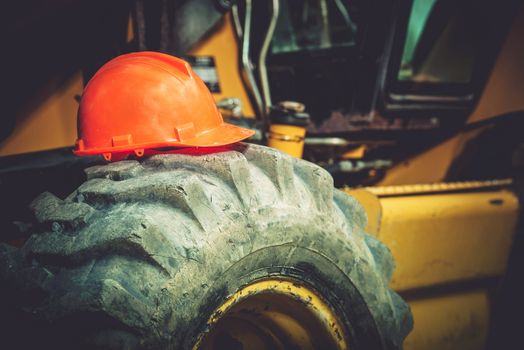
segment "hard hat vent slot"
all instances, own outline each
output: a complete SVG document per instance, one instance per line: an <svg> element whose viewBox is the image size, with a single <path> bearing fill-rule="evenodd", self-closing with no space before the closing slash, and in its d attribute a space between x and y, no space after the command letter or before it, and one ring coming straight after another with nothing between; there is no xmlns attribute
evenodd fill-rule
<svg viewBox="0 0 524 350"><path fill-rule="evenodd" d="M133 143L131 134L125 134L127 135L113 136L112 139L112 145L113 147L130 145Z"/></svg>
<svg viewBox="0 0 524 350"><path fill-rule="evenodd" d="M175 127L174 131L175 133L175 138L180 141L186 140L195 137L194 123L190 122L182 125L178 127Z"/></svg>

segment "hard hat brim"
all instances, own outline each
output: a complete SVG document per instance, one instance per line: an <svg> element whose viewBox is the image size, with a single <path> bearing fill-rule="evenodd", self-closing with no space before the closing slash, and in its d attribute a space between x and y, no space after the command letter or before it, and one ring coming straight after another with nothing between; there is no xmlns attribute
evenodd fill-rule
<svg viewBox="0 0 524 350"><path fill-rule="evenodd" d="M180 144L181 146L200 147L211 147L227 145L238 142L248 138L254 135L256 131L226 123L224 123L218 127L201 134L194 138L186 140Z"/></svg>
<svg viewBox="0 0 524 350"><path fill-rule="evenodd" d="M200 134L195 137L181 141L175 139L156 142L136 143L130 144L123 146L118 146L99 148L93 148L79 149L77 141L77 147L73 152L75 155L82 156L131 151L139 149L151 149L169 147L213 147L229 145L246 139L255 134L255 131L223 122L220 126Z"/></svg>

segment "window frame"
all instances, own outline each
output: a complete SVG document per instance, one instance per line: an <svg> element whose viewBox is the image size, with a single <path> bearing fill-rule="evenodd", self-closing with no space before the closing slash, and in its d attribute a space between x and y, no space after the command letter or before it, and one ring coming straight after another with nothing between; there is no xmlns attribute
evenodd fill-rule
<svg viewBox="0 0 524 350"><path fill-rule="evenodd" d="M400 69L413 2L413 0L398 0L394 9L394 15L389 39L385 48L384 63L380 73L379 92L380 99L378 109L384 114L398 114L404 112L415 112L426 113L430 111L440 114L445 114L449 112L471 110L478 98L488 77L503 40L502 36L509 30L512 17L505 19L509 22L507 26L494 26L495 28L482 46L479 53L475 59L470 81L466 83L431 83L404 81L397 78ZM509 10L505 8L504 14L497 13L497 17L493 21L499 21L501 16L508 17ZM517 3L517 1L507 0L508 4Z"/></svg>

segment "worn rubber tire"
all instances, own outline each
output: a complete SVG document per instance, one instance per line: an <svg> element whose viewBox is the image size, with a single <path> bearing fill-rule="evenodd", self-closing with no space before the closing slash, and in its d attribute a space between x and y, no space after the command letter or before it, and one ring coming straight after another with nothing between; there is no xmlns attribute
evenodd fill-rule
<svg viewBox="0 0 524 350"><path fill-rule="evenodd" d="M138 161L123 161L86 169L88 180L63 201L47 192L42 194L30 204L35 214L35 232L21 249L0 245L0 286L6 314L24 321L11 321L10 334L16 334L24 324L24 341L17 338L21 347L32 343L60 348L143 349L189 349L206 326L207 319L226 298L248 283L271 276L298 279L318 291L337 312L347 329L352 349L399 349L412 324L409 308L401 298L387 287L394 267L390 252L384 245L364 232L366 214L355 199L333 188L332 179L328 173L314 164L292 158L272 149L261 146L238 144L222 152L201 155L173 154L158 155Z"/></svg>

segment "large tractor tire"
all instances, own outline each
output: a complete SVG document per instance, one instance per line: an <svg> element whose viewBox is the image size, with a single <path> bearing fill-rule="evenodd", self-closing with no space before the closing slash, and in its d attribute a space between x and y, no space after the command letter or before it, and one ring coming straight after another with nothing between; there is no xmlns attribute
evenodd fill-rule
<svg viewBox="0 0 524 350"><path fill-rule="evenodd" d="M163 154L140 160L123 161L86 169L88 180L63 201L47 192L42 194L31 203L35 216L34 233L21 249L0 245L0 289L4 312L0 316L7 339L16 342L17 348L126 349L399 349L413 324L408 306L388 285L394 266L391 254L383 244L365 233L366 215L359 202L334 188L331 176L318 166L261 146L238 144L220 152L205 154Z"/></svg>

